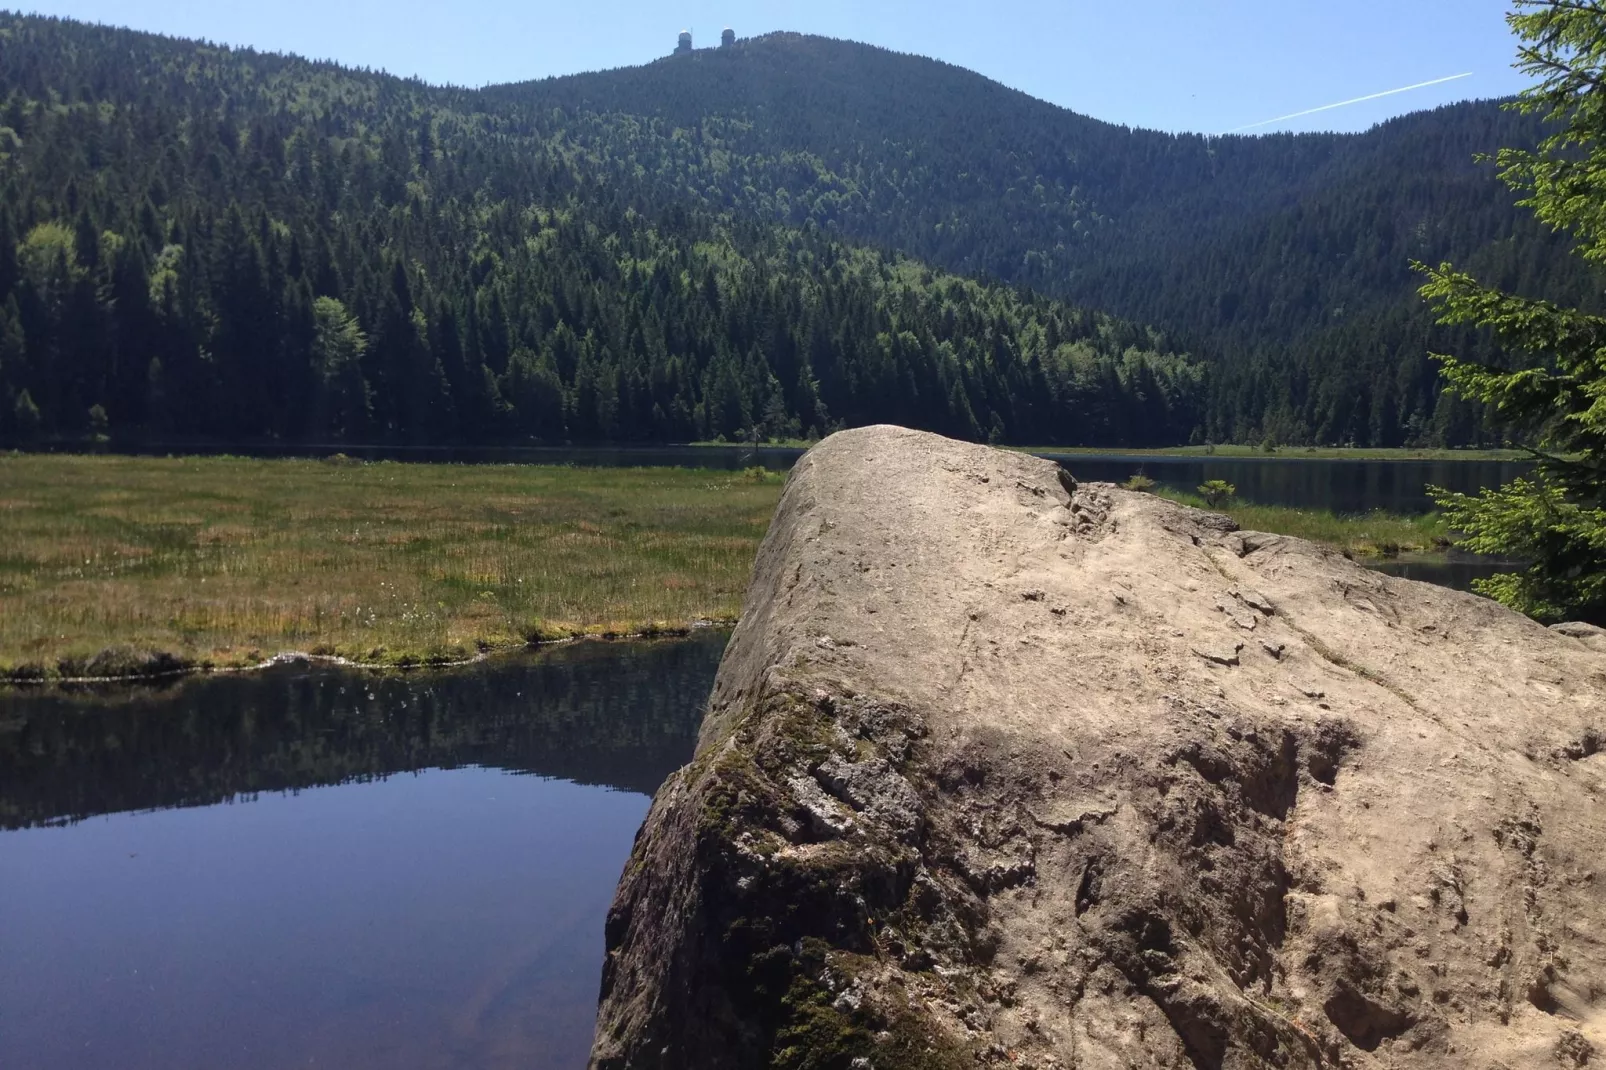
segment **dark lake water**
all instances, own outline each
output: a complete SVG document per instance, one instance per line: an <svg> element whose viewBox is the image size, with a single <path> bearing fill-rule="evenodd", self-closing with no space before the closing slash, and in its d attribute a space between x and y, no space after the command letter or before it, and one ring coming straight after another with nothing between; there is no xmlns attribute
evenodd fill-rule
<svg viewBox="0 0 1606 1070"><path fill-rule="evenodd" d="M1397 512L1426 512L1433 507L1426 491L1429 484L1467 493L1504 483L1532 469L1527 462L1463 460L1402 461L1311 459L1293 455L1230 458L1130 456L1052 451L1039 454L1062 462L1079 480L1122 482L1141 471L1162 484L1189 491L1208 479L1223 479L1237 486L1239 497L1255 503L1329 509L1346 514L1382 509ZM732 446L600 446L508 448L470 447L414 447L269 444L228 448L235 455L270 457L323 457L339 451L360 459L456 463L513 463L600 466L690 467L735 470L759 464L773 470L789 470L804 451L796 448ZM161 445L144 447L116 447L115 452L136 454L217 453L218 449Z"/></svg>
<svg viewBox="0 0 1606 1070"><path fill-rule="evenodd" d="M410 677L291 665L258 674L189 679L162 690L0 692L0 1068L583 1067L589 1047L601 970L604 914L653 790L688 758L726 635L711 631L683 641L654 644L586 644Z"/></svg>
<svg viewBox="0 0 1606 1070"><path fill-rule="evenodd" d="M1366 562L1368 567L1388 575L1426 582L1463 591L1471 591L1473 581L1490 577L1499 573L1518 571L1523 567L1521 563L1452 552L1446 555L1419 555L1405 554L1393 559Z"/></svg>
<svg viewBox="0 0 1606 1070"><path fill-rule="evenodd" d="M1207 480L1222 479L1236 486L1238 497L1254 503L1358 513L1380 509L1402 513L1423 513L1435 508L1426 490L1433 485L1468 494L1500 485L1532 470L1526 462L1460 460L1426 461L1333 460L1274 457L1256 458L1128 457L1044 454L1059 461L1080 480L1122 482L1141 471L1162 485L1190 491Z"/></svg>

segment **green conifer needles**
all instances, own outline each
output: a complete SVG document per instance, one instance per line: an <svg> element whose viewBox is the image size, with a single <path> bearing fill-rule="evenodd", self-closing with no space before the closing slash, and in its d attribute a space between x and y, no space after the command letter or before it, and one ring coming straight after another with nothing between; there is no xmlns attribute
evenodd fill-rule
<svg viewBox="0 0 1606 1070"><path fill-rule="evenodd" d="M1449 523L1464 532L1467 549L1529 561L1525 570L1481 582L1480 591L1541 620L1582 619L1606 624L1606 317L1499 291L1444 263L1435 269L1418 264L1429 280L1420 290L1446 325L1474 325L1491 331L1511 358L1504 368L1437 354L1453 392L1485 404L1517 436L1529 442L1539 464L1533 477L1473 496L1435 491ZM1519 0L1508 19L1520 41L1518 66L1539 81L1510 106L1561 125L1533 152L1505 149L1498 154L1502 177L1544 224L1577 238L1576 253L1597 266L1606 260L1606 7L1599 0Z"/></svg>

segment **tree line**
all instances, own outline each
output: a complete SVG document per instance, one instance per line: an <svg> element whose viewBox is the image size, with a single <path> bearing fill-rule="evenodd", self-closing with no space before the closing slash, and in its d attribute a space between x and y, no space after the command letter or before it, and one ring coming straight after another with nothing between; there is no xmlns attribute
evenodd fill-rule
<svg viewBox="0 0 1606 1070"><path fill-rule="evenodd" d="M1492 164L1477 159L1504 146L1535 146L1548 130L1543 117L1479 100L1400 117L1365 133L1215 137L1125 128L1072 113L947 64L846 41L778 34L638 67L490 89L486 106L519 129L561 130L624 181L749 217L819 225L834 234L906 252L945 269L1000 279L1151 325L1210 366L1198 437L1211 441L1421 446L1499 444L1509 430L1487 422L1483 404L1449 393L1429 351L1451 349L1496 357L1491 341L1457 325L1438 323L1417 297L1411 262L1455 259L1521 293L1560 295L1598 306L1602 289L1597 273L1566 255L1570 241L1515 205Z"/></svg>
<svg viewBox="0 0 1606 1070"><path fill-rule="evenodd" d="M5 16L0 64L0 429L13 439L94 434L227 440L518 443L814 436L844 425L890 420L976 439L1075 444L1162 444L1195 428L1203 369L1156 332L1025 291L935 271L897 253L852 246L814 225L782 226L720 215L694 203L657 202L586 166L566 139L511 132L451 91L360 72L52 20Z"/></svg>
<svg viewBox="0 0 1606 1070"><path fill-rule="evenodd" d="M1388 445L1492 445L1505 437L1479 400L1448 393L1430 350L1502 359L1473 329L1438 323L1414 296L1409 261L1452 258L1513 289L1597 301L1593 270L1562 253L1567 239L1528 218L1474 152L1538 141L1542 119L1478 102L1402 118L1366 134L1212 138L1125 129L1075 115L945 64L838 41L782 34L620 71L469 91L299 60L51 19L0 14L0 437L107 435L173 439L504 443L812 435L883 419L980 440L1071 445L1152 445L1212 441Z"/></svg>

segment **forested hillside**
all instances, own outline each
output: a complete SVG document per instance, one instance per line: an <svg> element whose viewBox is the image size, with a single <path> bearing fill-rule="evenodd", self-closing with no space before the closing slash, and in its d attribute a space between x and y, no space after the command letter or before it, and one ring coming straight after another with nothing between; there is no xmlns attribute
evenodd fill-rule
<svg viewBox="0 0 1606 1070"><path fill-rule="evenodd" d="M1471 154L1535 139L1537 127L1485 103L1408 117L1360 137L1200 138L1132 131L1077 116L944 64L847 43L779 35L618 71L477 91L437 88L372 73L62 21L0 14L0 435L410 442L628 440L808 434L883 419L983 440L1150 446L1192 440L1465 444L1485 437L1475 408L1440 397L1428 345L1472 345L1434 332L1415 298L1407 260L1453 257L1512 285L1574 298L1591 284Z"/></svg>
<svg viewBox="0 0 1606 1070"><path fill-rule="evenodd" d="M950 65L847 42L780 34L642 66L489 90L493 107L541 129L557 123L616 173L670 195L796 225L811 220L836 233L907 252L950 270L985 274L1158 326L1213 365L1201 434L1213 440L1340 443L1470 442L1482 436L1475 410L1443 396L1429 347L1476 352L1478 336L1434 331L1409 262L1452 259L1520 291L1575 300L1600 291L1555 237L1542 230L1477 154L1538 141L1539 122L1482 101L1405 116L1361 135L1209 137L1127 129L1074 114Z"/></svg>
<svg viewBox="0 0 1606 1070"><path fill-rule="evenodd" d="M475 95L285 58L229 51L67 22L5 17L0 28L0 369L6 430L14 437L106 432L244 439L396 441L412 443L662 439L820 433L841 425L888 419L970 437L1076 443L1160 443L1187 436L1196 424L1201 371L1152 332L1045 299L928 270L898 255L850 247L811 226L788 228L720 216L698 205L627 190L564 132L534 129L485 109Z"/></svg>

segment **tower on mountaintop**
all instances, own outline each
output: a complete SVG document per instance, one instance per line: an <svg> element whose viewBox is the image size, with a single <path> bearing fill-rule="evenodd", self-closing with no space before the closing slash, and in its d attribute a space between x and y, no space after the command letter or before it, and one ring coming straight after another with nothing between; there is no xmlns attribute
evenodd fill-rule
<svg viewBox="0 0 1606 1070"><path fill-rule="evenodd" d="M677 47L674 54L678 55L689 54L693 49L693 40L692 33L688 30L684 30L679 35Z"/></svg>

